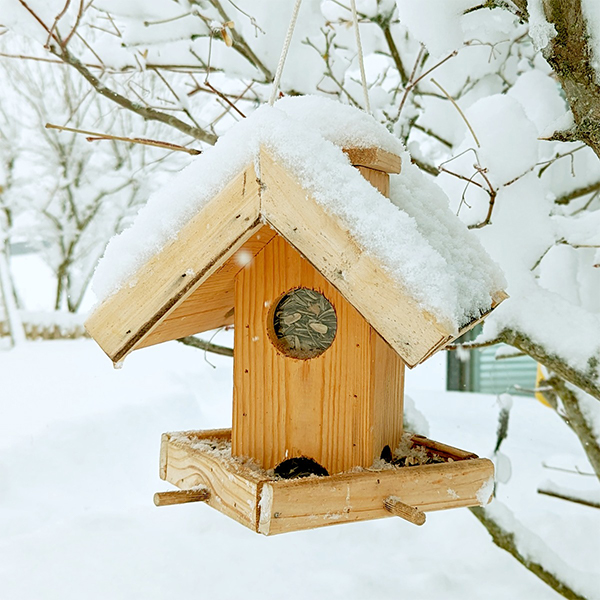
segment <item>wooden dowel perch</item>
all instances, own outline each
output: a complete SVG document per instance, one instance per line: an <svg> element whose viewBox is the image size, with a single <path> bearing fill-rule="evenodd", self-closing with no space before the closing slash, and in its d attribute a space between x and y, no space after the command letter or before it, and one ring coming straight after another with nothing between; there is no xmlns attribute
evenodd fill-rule
<svg viewBox="0 0 600 600"><path fill-rule="evenodd" d="M426 516L425 513L418 509L404 503L398 498L395 496L389 496L383 501L384 508L393 515L398 516L416 525L420 526L424 524L426 520Z"/></svg>
<svg viewBox="0 0 600 600"><path fill-rule="evenodd" d="M178 490L163 492L156 492L153 499L156 506L163 506L187 503L194 502L205 501L210 498L210 489L206 487L199 487L187 490Z"/></svg>

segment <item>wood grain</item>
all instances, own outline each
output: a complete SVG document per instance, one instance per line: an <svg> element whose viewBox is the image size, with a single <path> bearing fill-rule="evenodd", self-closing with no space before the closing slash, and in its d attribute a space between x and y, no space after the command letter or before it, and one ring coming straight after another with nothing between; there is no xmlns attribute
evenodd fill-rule
<svg viewBox="0 0 600 600"><path fill-rule="evenodd" d="M361 175L366 179L383 195L389 198L390 187L389 174L381 171L365 167L358 166L357 168Z"/></svg>
<svg viewBox="0 0 600 600"><path fill-rule="evenodd" d="M305 456L315 459L332 474L358 466L370 466L386 444L395 448L402 434L402 396L403 362L360 315L318 271L281 237L277 236L256 256L254 261L237 275L236 284L233 433L232 455L252 457L265 469L273 468L286 458ZM284 294L297 287L305 287L322 293L335 308L337 320L337 334L332 344L322 355L306 360L293 359L280 352L270 338L269 326L273 308Z"/></svg>
<svg viewBox="0 0 600 600"><path fill-rule="evenodd" d="M413 434L411 438L414 444L427 448L431 450L442 457L451 458L454 460L461 460L475 458L479 458L476 454L453 447L427 438L417 434Z"/></svg>
<svg viewBox="0 0 600 600"><path fill-rule="evenodd" d="M143 345L143 340L191 294L210 277L261 227L259 188L254 168L250 166L233 179L220 193L207 204L184 226L175 239L156 254L132 278L133 285L126 285L96 308L86 322L86 328L114 363L121 361L132 350Z"/></svg>
<svg viewBox="0 0 600 600"><path fill-rule="evenodd" d="M377 470L365 470L326 477L315 477L290 480L276 480L240 462L206 449L202 440L230 440L231 430L215 430L164 434L162 444L168 447L160 452L166 459L166 479L178 487L187 489L202 485L210 489L211 496L207 504L259 533L270 535L343 523L390 517L391 513L384 507L384 500L395 495L403 503L420 511L430 511L479 505L477 494L494 474L493 464L488 459L466 459L448 463ZM456 455L462 451L452 449Z"/></svg>
<svg viewBox="0 0 600 600"><path fill-rule="evenodd" d="M156 506L167 506L188 503L205 501L209 499L210 495L210 489L206 487L193 488L195 489L160 492L155 493L153 497L153 501Z"/></svg>
<svg viewBox="0 0 600 600"><path fill-rule="evenodd" d="M400 173L401 169L401 158L395 154L386 151L379 148L373 147L371 148L344 148L343 150L348 156L351 162L355 166L359 166L366 167L388 173Z"/></svg>
<svg viewBox="0 0 600 600"><path fill-rule="evenodd" d="M329 215L321 205L306 198L306 192L263 150L261 156L261 168L263 188L261 199L261 212L269 224L284 237L316 267L387 341L409 366L414 366L451 335L451 330L438 322L433 315L424 311L399 283L393 280L375 256L363 251L344 226Z"/></svg>
<svg viewBox="0 0 600 600"><path fill-rule="evenodd" d="M218 454L203 450L203 446L197 443L209 439L214 439L211 431L163 435L162 443L167 448L161 451L167 458L165 480L183 490L205 485L210 491L210 496L205 503L255 531L258 525L260 492L261 483L266 479L250 469L245 469L234 461L221 458ZM230 437L230 429L225 433Z"/></svg>
<svg viewBox="0 0 600 600"><path fill-rule="evenodd" d="M416 525L421 526L425 523L426 519L425 513L415 508L404 503L396 496L389 496L384 501L384 508L392 514L410 522Z"/></svg>
<svg viewBox="0 0 600 600"><path fill-rule="evenodd" d="M276 233L268 226L263 226L243 244L228 261L202 284L192 292L148 335L135 348L139 348L233 324L234 304L234 287L235 276L273 237Z"/></svg>
<svg viewBox="0 0 600 600"><path fill-rule="evenodd" d="M272 498L268 509L271 519L267 522L264 518L258 532L270 535L342 523L376 519L391 516L382 503L388 496L399 496L405 504L426 512L452 508L478 505L477 493L494 474L494 466L488 459L474 459L448 463L399 468L379 471L365 471L320 478L306 478L287 481L267 482L263 484L263 496ZM267 487L272 488L265 493Z"/></svg>

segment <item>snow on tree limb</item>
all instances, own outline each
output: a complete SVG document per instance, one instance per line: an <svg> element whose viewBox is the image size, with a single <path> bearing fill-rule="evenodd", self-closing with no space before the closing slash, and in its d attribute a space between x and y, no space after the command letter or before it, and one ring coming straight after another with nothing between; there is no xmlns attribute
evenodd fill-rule
<svg viewBox="0 0 600 600"><path fill-rule="evenodd" d="M574 569L568 565L537 536L519 523L510 510L495 499L492 504L485 508L475 507L469 509L488 531L496 545L509 553L525 567L558 593L569 600L591 600L598 597L597 588L592 576Z"/></svg>

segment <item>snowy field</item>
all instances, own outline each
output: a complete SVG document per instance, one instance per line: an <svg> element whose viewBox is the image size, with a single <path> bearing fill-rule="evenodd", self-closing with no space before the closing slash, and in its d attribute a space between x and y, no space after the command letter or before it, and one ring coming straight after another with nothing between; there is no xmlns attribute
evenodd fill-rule
<svg viewBox="0 0 600 600"><path fill-rule="evenodd" d="M29 343L15 350L0 352L0 598L8 600L151 600L187 596L211 599L381 599L460 600L551 599L560 597L489 541L489 535L467 509L429 513L426 525L420 528L394 518L266 538L253 533L202 504L155 508L151 495L169 486L158 478L158 448L162 431L228 426L231 422L231 360L210 355L211 367L199 351L173 343L135 353L118 372L92 341ZM546 468L543 464L591 471L576 439L552 411L531 398L515 398L508 437L502 448L513 464L509 483L499 485L498 496L512 511L575 568L600 575L600 511L536 494L537 485L546 480L574 488L594 485L594 478ZM441 392L439 374L432 368L410 375L407 390L429 421L431 437L487 456L493 450L499 405L494 396ZM216 342L228 343L225 335Z"/></svg>

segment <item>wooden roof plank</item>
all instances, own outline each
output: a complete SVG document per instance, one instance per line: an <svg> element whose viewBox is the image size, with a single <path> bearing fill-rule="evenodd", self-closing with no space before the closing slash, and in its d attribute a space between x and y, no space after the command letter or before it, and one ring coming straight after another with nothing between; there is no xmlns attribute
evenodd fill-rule
<svg viewBox="0 0 600 600"><path fill-rule="evenodd" d="M133 280L135 284L130 287L124 287L108 298L94 310L86 323L86 328L114 363L121 361L132 350L143 345L143 338L154 330L160 322L225 263L262 225L260 221L260 190L253 166L249 166L237 176L214 198L203 207L181 230L175 239L164 247L138 270Z"/></svg>
<svg viewBox="0 0 600 600"><path fill-rule="evenodd" d="M186 297L151 333L143 338L136 348L144 347L233 324L234 294L235 277L276 234L268 225L264 225L234 253L224 265Z"/></svg>
<svg viewBox="0 0 600 600"><path fill-rule="evenodd" d="M371 148L344 148L343 150L348 156L352 165L366 167L380 171L397 174L401 172L401 158L395 154L386 151L379 148L373 147Z"/></svg>
<svg viewBox="0 0 600 600"><path fill-rule="evenodd" d="M347 229L314 200L309 201L305 190L286 173L263 149L260 156L262 189L261 202L261 212L269 224L274 228L305 256L342 294L398 353L409 366L415 366L427 355L432 347L436 347L452 333L442 327L433 316L422 309L386 272L376 257L362 250Z"/></svg>

